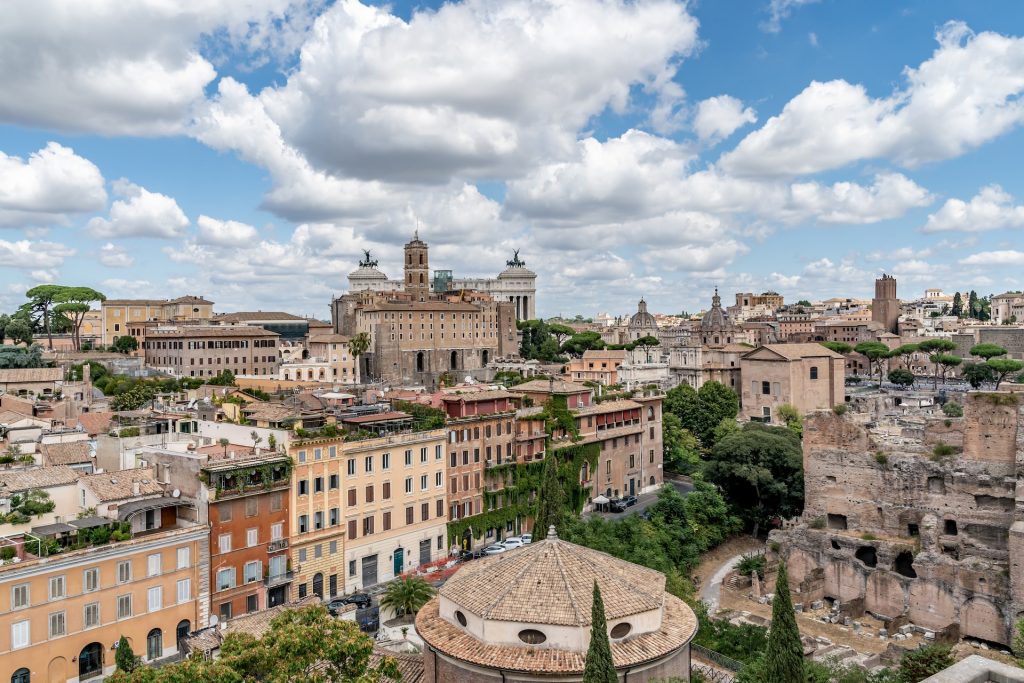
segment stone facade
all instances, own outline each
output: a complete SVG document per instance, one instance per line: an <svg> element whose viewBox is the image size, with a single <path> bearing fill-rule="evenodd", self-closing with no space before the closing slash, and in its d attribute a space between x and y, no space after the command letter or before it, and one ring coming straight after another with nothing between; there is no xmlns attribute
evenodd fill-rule
<svg viewBox="0 0 1024 683"><path fill-rule="evenodd" d="M776 344L761 347L746 354L740 359L742 413L744 417L780 425L779 408L783 405L792 405L802 415L820 410L827 410L845 401L845 358L819 344Z"/></svg>
<svg viewBox="0 0 1024 683"><path fill-rule="evenodd" d="M771 534L770 541L787 558L796 602L835 599L851 609L868 611L888 622L891 630L909 623L930 631L950 633L1006 645L1011 642L1013 625L1024 613L1024 495L1018 483L1024 463L1024 393L971 393L963 397L965 417L952 419L929 415L928 411L878 410L882 402L864 413L850 413L841 417L827 411L810 417L804 424L805 511L798 523Z"/></svg>
<svg viewBox="0 0 1024 683"><path fill-rule="evenodd" d="M168 327L156 327L146 330L141 346L145 356L145 364L175 377L213 377L226 370L236 375L276 376L280 364L279 335L257 326L229 326L181 325Z"/></svg>
<svg viewBox="0 0 1024 683"><path fill-rule="evenodd" d="M898 324L900 313L900 304L897 298L897 284L894 277L883 274L883 278L875 279L875 296L872 302L871 313L872 321L881 324L885 331L895 334L899 333Z"/></svg>

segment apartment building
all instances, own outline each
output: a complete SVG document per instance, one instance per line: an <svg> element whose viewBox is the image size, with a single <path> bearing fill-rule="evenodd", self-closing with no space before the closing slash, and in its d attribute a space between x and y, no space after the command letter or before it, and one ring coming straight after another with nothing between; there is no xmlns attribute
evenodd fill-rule
<svg viewBox="0 0 1024 683"><path fill-rule="evenodd" d="M120 504L115 517L90 517L34 529L33 536L19 535L0 538L0 546L12 548L20 562L0 565L0 660L4 674L14 681L82 681L114 672L115 648L122 635L127 638L134 652L149 664L173 657L178 651L178 642L193 630L206 625L201 595L209 531L190 518L195 514L189 503L142 500ZM129 528L130 539L115 541L110 529L123 533ZM47 545L56 544L62 549L55 554ZM155 522L147 512L160 510ZM93 538L94 547L82 538Z"/></svg>
<svg viewBox="0 0 1024 683"><path fill-rule="evenodd" d="M343 491L343 478L355 477L355 464L351 464L352 474L347 473L349 466L344 454L345 440L341 437L294 441L289 447L289 454L293 462L292 481L290 492L290 527L289 554L291 566L287 574L275 580L281 585L292 585L286 591L292 601L313 594L327 599L344 592L344 561L343 552L346 528L342 521L342 510L345 503Z"/></svg>
<svg viewBox="0 0 1024 683"><path fill-rule="evenodd" d="M446 487L445 428L425 431L394 434L345 444L346 475L342 485L345 491L344 521L345 527L344 560L344 584L346 592L356 591L388 580L416 567L446 555L447 491Z"/></svg>
<svg viewBox="0 0 1024 683"><path fill-rule="evenodd" d="M618 367L625 362L625 350L588 350L583 353L582 358L570 360L567 372L571 380L576 382L591 381L606 385L613 385L619 383L617 372Z"/></svg>
<svg viewBox="0 0 1024 683"><path fill-rule="evenodd" d="M213 377L226 370L238 375L277 376L280 363L279 335L257 326L180 325L147 329L141 346L147 365L176 377Z"/></svg>
<svg viewBox="0 0 1024 683"><path fill-rule="evenodd" d="M160 323L196 322L207 321L213 316L213 303L197 296L185 296L174 299L166 300L138 299L109 299L102 302L100 311L101 341L102 345L109 345L118 337L127 335L134 336L141 345L147 324Z"/></svg>
<svg viewBox="0 0 1024 683"><path fill-rule="evenodd" d="M503 390L494 391L458 392L441 396L442 405L448 417L447 428L449 521L483 513L484 472L487 467L516 461L515 407L512 394Z"/></svg>

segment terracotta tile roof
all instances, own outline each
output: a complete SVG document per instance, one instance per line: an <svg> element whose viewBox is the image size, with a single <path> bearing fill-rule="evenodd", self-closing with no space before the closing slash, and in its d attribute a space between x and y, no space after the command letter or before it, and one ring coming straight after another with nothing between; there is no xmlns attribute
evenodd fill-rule
<svg viewBox="0 0 1024 683"><path fill-rule="evenodd" d="M562 380L555 380L553 381L540 379L523 383L512 387L512 391L539 392L548 393L552 391L555 393L585 393L591 391L588 387L584 385Z"/></svg>
<svg viewBox="0 0 1024 683"><path fill-rule="evenodd" d="M81 476L80 482L92 492L100 502L110 502L154 495L163 493L163 488L155 480L152 468L141 468ZM139 481L140 489L138 494L134 493L132 485Z"/></svg>
<svg viewBox="0 0 1024 683"><path fill-rule="evenodd" d="M220 647L223 640L229 633L245 633L259 639L269 631L272 619L285 610L299 608L318 603L320 599L313 596L309 596L296 602L279 605L260 611L241 615L227 621L223 629L218 625L203 629L187 637L183 642L189 652L200 652L207 654Z"/></svg>
<svg viewBox="0 0 1024 683"><path fill-rule="evenodd" d="M630 409L641 408L641 404L629 399L621 399L619 400L606 401L577 409L572 409L573 415L582 416L600 414Z"/></svg>
<svg viewBox="0 0 1024 683"><path fill-rule="evenodd" d="M247 405L241 410L247 419L257 421L278 422L289 419L298 419L304 411L300 409L289 407L281 404L260 402Z"/></svg>
<svg viewBox="0 0 1024 683"><path fill-rule="evenodd" d="M332 343L346 344L350 341L350 337L344 335L330 333L332 334L322 334L310 335L309 340L309 344Z"/></svg>
<svg viewBox="0 0 1024 683"><path fill-rule="evenodd" d="M0 369L0 383L44 382L55 382L63 380L63 372L61 368L15 368L11 369Z"/></svg>
<svg viewBox="0 0 1024 683"><path fill-rule="evenodd" d="M441 594L485 619L563 625L586 626L590 624L593 584L596 579L601 589L608 618L613 619L660 608L664 596L665 576L659 572L619 559L605 553L557 539L548 539L511 552L484 558L469 564L452 576L440 590Z"/></svg>
<svg viewBox="0 0 1024 683"><path fill-rule="evenodd" d="M389 411L391 412L376 413L354 417L342 418L342 422L348 424L368 424L378 422L405 419L410 419L413 417L405 412Z"/></svg>
<svg viewBox="0 0 1024 683"><path fill-rule="evenodd" d="M47 488L71 484L77 481L80 476L79 472L65 465L58 465L21 470L0 472L0 492L11 493L33 489Z"/></svg>
<svg viewBox="0 0 1024 683"><path fill-rule="evenodd" d="M796 343L792 344L769 344L749 351L750 354L761 349L766 349L778 355L787 360L797 360L809 357L825 357L842 359L843 356L817 343Z"/></svg>
<svg viewBox="0 0 1024 683"><path fill-rule="evenodd" d="M45 465L67 465L91 462L89 442L82 440L62 443L41 444L40 451Z"/></svg>
<svg viewBox="0 0 1024 683"><path fill-rule="evenodd" d="M489 669L544 674L580 674L584 671L586 653L539 646L490 645L477 639L464 629L440 617L439 612L439 599L435 597L417 613L416 630L428 645L451 657ZM697 631L697 619L692 610L680 599L666 593L664 597L664 608L660 630L638 635L610 643L615 668L634 667L663 657L675 651L690 641ZM535 609L535 615L544 613L545 607L539 604Z"/></svg>
<svg viewBox="0 0 1024 683"><path fill-rule="evenodd" d="M95 435L105 433L109 430L114 416L114 412L89 412L78 415L78 422L88 434Z"/></svg>
<svg viewBox="0 0 1024 683"><path fill-rule="evenodd" d="M475 402L495 400L499 399L512 397L514 395L505 390L502 389L498 390L488 390L458 393L446 393L441 396L441 400L445 402L458 402L462 401L469 402Z"/></svg>
<svg viewBox="0 0 1024 683"><path fill-rule="evenodd" d="M393 652L379 646L375 645L369 661L370 666L377 666L383 658L390 657L395 660L401 676L400 683L418 683L423 679L424 671L423 654ZM385 681L390 682L394 680L386 677Z"/></svg>
<svg viewBox="0 0 1024 683"><path fill-rule="evenodd" d="M0 424L10 424L18 421L30 416L14 411L5 409L5 410L0 411Z"/></svg>

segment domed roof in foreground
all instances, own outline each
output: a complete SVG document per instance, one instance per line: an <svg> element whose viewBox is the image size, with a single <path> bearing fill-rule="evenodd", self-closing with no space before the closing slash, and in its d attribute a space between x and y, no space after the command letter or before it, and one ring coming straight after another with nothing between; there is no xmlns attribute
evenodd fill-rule
<svg viewBox="0 0 1024 683"><path fill-rule="evenodd" d="M659 572L618 559L604 553L560 540L552 534L548 539L497 555L475 560L462 567L416 615L416 629L429 648L440 656L433 661L455 675L481 668L496 672L518 672L536 676L558 676L567 681L580 681L590 640L593 586L596 580L602 592L614 666L618 669L659 666L676 667L682 673L690 661L685 649L697 630L697 617L683 601L664 591L665 577Z"/></svg>
<svg viewBox="0 0 1024 683"><path fill-rule="evenodd" d="M527 545L522 548L472 562L453 575L440 590L440 594L484 619L572 626L590 626L594 580L600 587L608 621L662 607L665 593L665 576L659 572L615 558L605 553L554 538Z"/></svg>

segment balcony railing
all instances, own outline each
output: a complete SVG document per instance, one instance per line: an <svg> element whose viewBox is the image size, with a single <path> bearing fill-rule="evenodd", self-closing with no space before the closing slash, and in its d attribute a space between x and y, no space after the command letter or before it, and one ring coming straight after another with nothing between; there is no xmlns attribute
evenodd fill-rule
<svg viewBox="0 0 1024 683"><path fill-rule="evenodd" d="M289 570L280 574L268 575L264 580L265 585L269 588L289 583L294 579L294 571Z"/></svg>
<svg viewBox="0 0 1024 683"><path fill-rule="evenodd" d="M268 545L268 552L276 552L282 550L287 549L289 544L287 539L283 539L272 540Z"/></svg>

